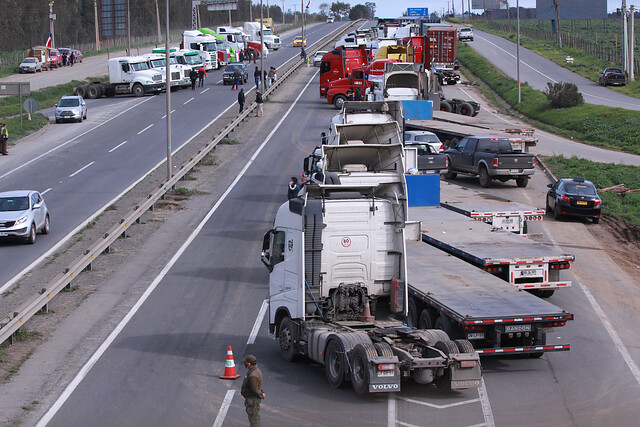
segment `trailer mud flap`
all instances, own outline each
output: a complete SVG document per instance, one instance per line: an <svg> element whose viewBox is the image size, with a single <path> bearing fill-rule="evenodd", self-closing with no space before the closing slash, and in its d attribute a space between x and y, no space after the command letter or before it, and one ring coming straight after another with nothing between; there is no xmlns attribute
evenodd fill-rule
<svg viewBox="0 0 640 427"><path fill-rule="evenodd" d="M451 389L453 390L475 388L479 388L481 385L482 372L479 357L476 353L468 354L449 355L453 360L449 368L451 372Z"/></svg>
<svg viewBox="0 0 640 427"><path fill-rule="evenodd" d="M397 356L385 357L370 358L368 366L369 372L368 378L369 378L368 390L370 393L383 392L397 392L401 391L400 381L401 381Z"/></svg>

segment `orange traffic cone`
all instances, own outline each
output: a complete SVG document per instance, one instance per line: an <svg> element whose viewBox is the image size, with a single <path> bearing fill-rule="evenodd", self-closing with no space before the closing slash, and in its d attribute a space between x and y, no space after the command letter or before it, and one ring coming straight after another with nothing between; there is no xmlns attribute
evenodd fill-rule
<svg viewBox="0 0 640 427"><path fill-rule="evenodd" d="M222 379L229 379L234 380L240 377L236 372L236 370L231 346L228 346L227 355L225 366L224 375L219 377Z"/></svg>
<svg viewBox="0 0 640 427"><path fill-rule="evenodd" d="M370 309L369 298L366 298L365 303L365 304L362 315L358 317L358 320L364 322L372 322L376 319L372 315Z"/></svg>

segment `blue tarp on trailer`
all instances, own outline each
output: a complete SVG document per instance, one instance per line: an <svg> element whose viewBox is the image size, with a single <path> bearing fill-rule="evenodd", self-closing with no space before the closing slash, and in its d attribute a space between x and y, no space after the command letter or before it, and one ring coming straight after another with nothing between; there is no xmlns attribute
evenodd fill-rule
<svg viewBox="0 0 640 427"><path fill-rule="evenodd" d="M405 120L425 120L433 118L433 102L428 100L402 100L403 111L403 115Z"/></svg>

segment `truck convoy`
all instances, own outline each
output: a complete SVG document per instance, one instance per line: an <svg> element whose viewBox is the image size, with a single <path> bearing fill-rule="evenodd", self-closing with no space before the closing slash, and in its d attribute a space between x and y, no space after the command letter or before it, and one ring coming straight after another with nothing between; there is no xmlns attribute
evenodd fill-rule
<svg viewBox="0 0 640 427"><path fill-rule="evenodd" d="M133 94L136 96L142 96L148 93L160 93L165 87L165 82L161 73L150 68L147 58L135 56L125 57L112 58L108 60L109 83L92 83L88 85L82 85L75 88L74 93L83 97L94 99L102 96L111 97L117 94Z"/></svg>
<svg viewBox="0 0 640 427"><path fill-rule="evenodd" d="M170 52L170 76L171 80L170 84L172 88L185 88L191 86L189 75L193 67L178 63L174 52ZM149 60L150 68L161 72L164 80L166 80L166 54L164 53L164 49L154 49L152 53L143 55L143 56Z"/></svg>
<svg viewBox="0 0 640 427"><path fill-rule="evenodd" d="M206 34L201 31L193 30L188 30L183 33L182 49L198 51L203 61L204 67L206 71L217 69L222 66L219 62L218 45L217 39L212 34Z"/></svg>

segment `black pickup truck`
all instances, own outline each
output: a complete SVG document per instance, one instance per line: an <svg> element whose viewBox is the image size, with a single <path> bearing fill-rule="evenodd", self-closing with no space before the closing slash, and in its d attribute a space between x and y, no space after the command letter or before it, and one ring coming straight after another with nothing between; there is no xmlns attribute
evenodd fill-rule
<svg viewBox="0 0 640 427"><path fill-rule="evenodd" d="M492 178L504 182L511 179L515 179L518 187L527 187L529 176L534 174L535 158L533 154L514 152L510 139L502 137L476 136L469 136L462 139L455 145L444 151L448 161L448 171L445 175L446 179L455 179L458 173L478 175L480 186L489 188Z"/></svg>
<svg viewBox="0 0 640 427"><path fill-rule="evenodd" d="M436 174L442 174L447 172L447 156L443 153L438 153L433 147L433 146L427 143L413 142L408 142L404 144L407 147L412 147L417 149L417 159L418 169L420 173L427 174L433 173Z"/></svg>

